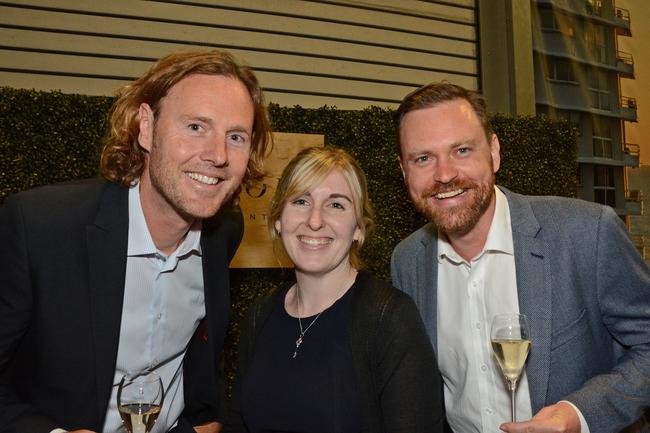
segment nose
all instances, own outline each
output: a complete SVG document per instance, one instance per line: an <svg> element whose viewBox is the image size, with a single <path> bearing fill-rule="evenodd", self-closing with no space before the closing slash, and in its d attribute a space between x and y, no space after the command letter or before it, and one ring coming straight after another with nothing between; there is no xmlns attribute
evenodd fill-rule
<svg viewBox="0 0 650 433"><path fill-rule="evenodd" d="M315 231L316 231L323 227L323 221L320 209L317 208L317 207L313 207L311 211L308 219L307 224L309 228Z"/></svg>
<svg viewBox="0 0 650 433"><path fill-rule="evenodd" d="M206 140L206 144L201 156L202 160L209 162L216 167L227 167L229 163L228 160L228 152L226 140L223 136L222 138L215 138L208 140Z"/></svg>
<svg viewBox="0 0 650 433"><path fill-rule="evenodd" d="M434 177L437 182L444 183L448 183L453 181L458 175L458 171L453 162L450 158L439 158L437 161L437 165L435 169Z"/></svg>

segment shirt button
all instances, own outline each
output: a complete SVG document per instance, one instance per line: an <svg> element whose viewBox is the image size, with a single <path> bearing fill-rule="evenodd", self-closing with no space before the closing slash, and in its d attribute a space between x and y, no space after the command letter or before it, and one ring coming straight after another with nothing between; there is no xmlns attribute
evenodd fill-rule
<svg viewBox="0 0 650 433"><path fill-rule="evenodd" d="M475 326L477 329L481 329L482 325L480 322L476 322Z"/></svg>
<svg viewBox="0 0 650 433"><path fill-rule="evenodd" d="M482 365L481 367L481 371L483 371L483 372L487 371L487 367L486 365Z"/></svg>
<svg viewBox="0 0 650 433"><path fill-rule="evenodd" d="M490 408L486 408L485 411L487 414L491 415L493 412L494 411Z"/></svg>
<svg viewBox="0 0 650 433"><path fill-rule="evenodd" d="M160 321L162 316L162 313L159 313L156 317L157 320Z"/></svg>

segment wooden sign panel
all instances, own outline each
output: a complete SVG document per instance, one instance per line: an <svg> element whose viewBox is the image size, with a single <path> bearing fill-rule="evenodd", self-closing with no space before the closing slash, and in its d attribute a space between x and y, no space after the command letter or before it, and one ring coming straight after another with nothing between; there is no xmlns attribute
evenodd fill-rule
<svg viewBox="0 0 650 433"><path fill-rule="evenodd" d="M250 190L244 188L240 196L240 205L244 218L245 230L243 239L236 254L231 263L231 268L268 268L289 267L293 266L290 262L281 262L274 252L271 240L267 228L267 213L279 179L283 169L290 160L301 150L308 147L324 145L324 135L311 134L277 133L273 133L274 147L272 152L267 159L264 166L267 173L263 186Z"/></svg>

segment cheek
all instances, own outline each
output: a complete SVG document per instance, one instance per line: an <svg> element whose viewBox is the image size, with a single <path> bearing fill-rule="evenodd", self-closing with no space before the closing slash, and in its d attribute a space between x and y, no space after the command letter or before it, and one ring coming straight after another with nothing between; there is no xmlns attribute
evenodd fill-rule
<svg viewBox="0 0 650 433"><path fill-rule="evenodd" d="M249 160L249 153L246 151L241 151L231 151L228 156L229 162L229 168L231 172L234 176L243 176L246 172Z"/></svg>

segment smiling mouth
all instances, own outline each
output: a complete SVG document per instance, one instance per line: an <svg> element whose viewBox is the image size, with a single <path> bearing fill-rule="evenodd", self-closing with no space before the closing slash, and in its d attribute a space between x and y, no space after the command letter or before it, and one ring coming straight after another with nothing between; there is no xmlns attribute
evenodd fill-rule
<svg viewBox="0 0 650 433"><path fill-rule="evenodd" d="M216 177L212 177L197 173L193 172L186 172L187 176L196 181L207 185L215 185L222 181L222 179Z"/></svg>
<svg viewBox="0 0 650 433"><path fill-rule="evenodd" d="M462 188L454 190L435 194L432 196L438 200L442 200L458 196L464 193L465 189Z"/></svg>
<svg viewBox="0 0 650 433"><path fill-rule="evenodd" d="M298 236L299 241L306 244L310 246L317 246L331 244L332 240L328 238L310 238L303 236Z"/></svg>

